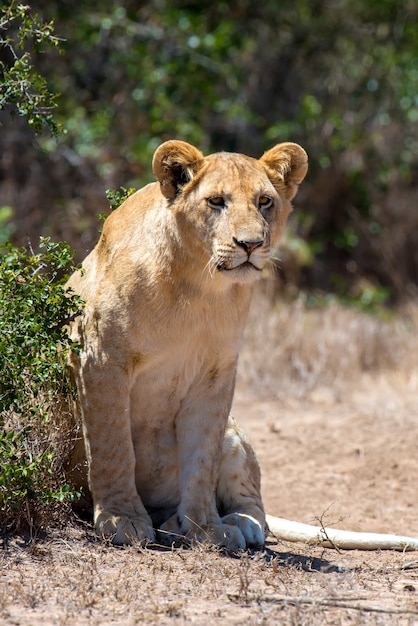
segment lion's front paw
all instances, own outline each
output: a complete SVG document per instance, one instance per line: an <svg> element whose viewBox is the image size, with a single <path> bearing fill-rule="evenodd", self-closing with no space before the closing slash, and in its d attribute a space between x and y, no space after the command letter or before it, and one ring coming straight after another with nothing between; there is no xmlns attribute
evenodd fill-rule
<svg viewBox="0 0 418 626"><path fill-rule="evenodd" d="M240 530L245 539L246 547L259 547L264 545L265 539L264 531L258 520L249 515L241 513L233 513L225 516L222 519L223 524L235 526Z"/></svg>
<svg viewBox="0 0 418 626"><path fill-rule="evenodd" d="M178 521L177 515L174 515L161 526L162 534L160 538L163 543L171 542L175 544L182 536L192 542L206 543L217 546L224 547L230 551L236 551L245 549L246 545L246 541L242 532L237 526L220 523L221 524L208 524L200 526L189 521L188 530L182 530Z"/></svg>
<svg viewBox="0 0 418 626"><path fill-rule="evenodd" d="M157 531L157 537L158 541L164 545L173 546L178 546L183 545L186 540L185 536L181 529L178 521L177 514L174 514L159 527Z"/></svg>
<svg viewBox="0 0 418 626"><path fill-rule="evenodd" d="M155 533L153 529L151 520L148 515L116 515L103 510L97 517L95 523L96 532L102 537L109 537L114 545L119 545L140 543L144 543L155 540Z"/></svg>
<svg viewBox="0 0 418 626"><path fill-rule="evenodd" d="M246 549L246 542L244 536L238 527L221 523L223 524L210 524L200 527L195 526L186 533L186 536L193 540L203 543L207 543L216 546L223 547L232 552Z"/></svg>
<svg viewBox="0 0 418 626"><path fill-rule="evenodd" d="M223 523L218 525L209 527L206 532L207 532L210 538L210 542L224 547L228 550L235 551L244 550L246 547L246 541L243 534L239 528L228 524Z"/></svg>

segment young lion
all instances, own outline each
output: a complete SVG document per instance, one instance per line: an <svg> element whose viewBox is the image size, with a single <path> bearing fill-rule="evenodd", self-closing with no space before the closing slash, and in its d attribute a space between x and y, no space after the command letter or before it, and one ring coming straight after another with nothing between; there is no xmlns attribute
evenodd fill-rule
<svg viewBox="0 0 418 626"><path fill-rule="evenodd" d="M307 171L307 154L296 143L280 143L257 160L238 154L219 153L204 157L196 148L180 140L162 143L154 155L153 168L158 181L135 193L107 219L99 243L68 283L85 301L84 313L73 324L72 335L80 344L80 351L70 356L79 391L85 442L75 450L70 473L74 482L92 493L96 530L117 544L154 540L157 527L160 540L171 540L178 534L234 549L262 546L268 529L260 495L260 473L255 454L245 436L230 415L238 353L254 281L261 275L292 208L290 203ZM370 533L355 533L307 525L267 516L269 529L282 539L342 548L418 550L418 539Z"/></svg>
<svg viewBox="0 0 418 626"><path fill-rule="evenodd" d="M198 149L182 141L167 141L158 148L152 162L157 181L134 193L106 221L98 244L70 280L68 286L85 300L84 312L73 325L71 336L82 344L79 353L71 355L71 364L76 377L82 416L87 464L78 462L83 454L78 450L73 461L73 479L85 486L88 466L88 485L93 499L95 525L99 534L112 537L114 544L155 539L155 528L234 549L264 545L266 520L260 494L260 471L251 445L230 415L238 353L254 282L259 278L291 212L291 201L307 171L307 153L295 143L280 143L257 160L240 154L219 153L204 157Z"/></svg>

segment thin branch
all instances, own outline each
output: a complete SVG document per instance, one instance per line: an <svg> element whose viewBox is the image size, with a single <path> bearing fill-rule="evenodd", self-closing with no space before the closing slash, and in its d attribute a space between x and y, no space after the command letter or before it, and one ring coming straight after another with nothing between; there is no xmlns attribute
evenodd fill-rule
<svg viewBox="0 0 418 626"><path fill-rule="evenodd" d="M418 560L413 560L415 561L411 561L404 564L399 567L400 570L405 570L418 569Z"/></svg>
<svg viewBox="0 0 418 626"><path fill-rule="evenodd" d="M289 604L295 606L300 606L307 605L321 607L339 608L391 615L409 615L418 616L418 610L395 608L388 608L377 605L369 604L365 598L360 597L341 597L319 598L304 596L294 596L277 594L269 595L252 594L246 594L245 601L268 602L282 604ZM232 600L240 600L242 594L238 593L227 593L228 597Z"/></svg>
<svg viewBox="0 0 418 626"><path fill-rule="evenodd" d="M59 329L69 324L73 321L79 316L83 314L83 311L84 310L80 309L68 316L62 320L58 323L51 327L49 329L50 332L54 332Z"/></svg>

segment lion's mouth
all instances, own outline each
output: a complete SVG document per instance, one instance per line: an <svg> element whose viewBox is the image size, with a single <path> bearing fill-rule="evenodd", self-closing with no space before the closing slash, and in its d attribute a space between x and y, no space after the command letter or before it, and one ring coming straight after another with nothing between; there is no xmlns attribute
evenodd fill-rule
<svg viewBox="0 0 418 626"><path fill-rule="evenodd" d="M244 270L253 269L259 272L263 270L255 265L248 260L241 264L231 267L227 267L221 264L217 264L217 269L220 271L225 271Z"/></svg>

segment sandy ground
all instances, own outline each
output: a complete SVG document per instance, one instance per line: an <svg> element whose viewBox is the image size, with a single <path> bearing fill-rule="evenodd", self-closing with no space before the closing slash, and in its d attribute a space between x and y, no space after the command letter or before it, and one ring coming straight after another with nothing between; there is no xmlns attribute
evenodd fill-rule
<svg viewBox="0 0 418 626"><path fill-rule="evenodd" d="M91 526L80 525L51 533L47 539L28 543L21 537L13 538L0 553L0 624L30 626L44 625L227 624L335 625L358 624L418 625L418 553L372 552L341 552L287 543L268 542L264 551L234 557L206 547L173 550L130 548L118 549L103 545L95 539ZM414 384L392 385L387 379L369 380L363 378L361 388L353 387L341 398L330 388L317 388L303 400L291 398L285 401L259 397L238 391L233 412L248 433L256 449L262 469L264 502L269 513L306 522L321 520L326 524L348 529L400 533L418 537L417 509L418 467L416 450L418 438L418 392Z"/></svg>

